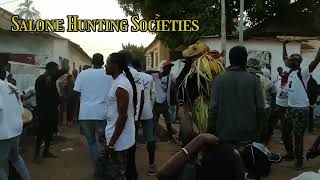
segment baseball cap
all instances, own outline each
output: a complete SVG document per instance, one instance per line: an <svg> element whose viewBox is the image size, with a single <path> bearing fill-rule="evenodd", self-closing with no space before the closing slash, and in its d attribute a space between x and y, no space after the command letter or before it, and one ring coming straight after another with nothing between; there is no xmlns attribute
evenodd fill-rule
<svg viewBox="0 0 320 180"><path fill-rule="evenodd" d="M168 60L164 60L161 64L162 69L163 68L169 66L171 67L175 65L170 61Z"/></svg>

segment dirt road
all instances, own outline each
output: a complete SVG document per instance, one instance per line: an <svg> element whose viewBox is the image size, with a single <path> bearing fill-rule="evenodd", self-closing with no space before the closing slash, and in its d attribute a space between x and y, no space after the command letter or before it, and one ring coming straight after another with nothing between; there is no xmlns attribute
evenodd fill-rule
<svg viewBox="0 0 320 180"><path fill-rule="evenodd" d="M63 140L53 146L53 152L57 154L60 158L56 159L46 159L40 164L35 164L31 162L33 150L32 144L34 143L32 139L27 142L27 146L24 155L25 159L30 170L33 180L92 180L93 173L91 161L89 157L89 154L85 140L79 133L79 128L77 127L70 128L64 127L62 130ZM265 180L287 180L300 174L301 172L294 170L292 162L291 163L283 162L280 164L273 165L271 175ZM156 177L151 177L144 175L147 169L148 161L147 153L145 145L138 146L137 155L137 163L139 174L139 180L156 180ZM167 143L159 143L157 148L156 159L157 164L160 165L170 158L179 148L175 146ZM317 171L320 167L320 158L315 160L305 163L305 171L315 170ZM284 152L283 146L275 140L272 144L272 151ZM312 143L316 136L308 135L306 137L305 148L309 147Z"/></svg>

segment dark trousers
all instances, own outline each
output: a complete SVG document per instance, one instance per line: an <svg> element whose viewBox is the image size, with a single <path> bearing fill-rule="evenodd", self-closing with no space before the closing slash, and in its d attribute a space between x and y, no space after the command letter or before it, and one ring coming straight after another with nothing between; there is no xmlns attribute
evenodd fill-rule
<svg viewBox="0 0 320 180"><path fill-rule="evenodd" d="M49 151L50 144L55 128L56 123L58 119L58 108L53 108L49 110L40 110L39 113L39 123L37 133L36 143L35 152L35 156L38 156L40 153L41 145L43 141L45 142L44 153L48 153Z"/></svg>
<svg viewBox="0 0 320 180"><path fill-rule="evenodd" d="M173 133L171 123L170 115L169 110L169 106L167 110L160 110L157 104L155 104L153 109L154 115L154 133L155 133L154 137L158 137L156 136L157 130L156 132L159 121L160 115L162 114L165 120L166 125L167 127L167 134L170 140L170 137L171 139Z"/></svg>
<svg viewBox="0 0 320 180"><path fill-rule="evenodd" d="M288 153L292 153L295 152L295 155L296 159L303 159L303 153L304 133L306 128L306 124L308 121L309 111L309 107L305 108L294 108L288 107L290 108L287 108L286 116L284 124L283 133L284 133L282 137L284 142L285 147ZM293 137L294 139L294 145L293 142Z"/></svg>
<svg viewBox="0 0 320 180"><path fill-rule="evenodd" d="M126 180L137 180L138 174L137 175L137 170L135 161L136 147L136 143L135 145L128 149L127 152L127 163L126 174L125 172L126 176Z"/></svg>
<svg viewBox="0 0 320 180"><path fill-rule="evenodd" d="M74 117L76 103L71 101L66 103L66 108L67 120L70 124L70 122L73 123L75 122Z"/></svg>
<svg viewBox="0 0 320 180"><path fill-rule="evenodd" d="M308 131L309 133L313 132L314 124L314 117L313 119L314 113L314 108L310 106L309 111L309 116L308 127Z"/></svg>

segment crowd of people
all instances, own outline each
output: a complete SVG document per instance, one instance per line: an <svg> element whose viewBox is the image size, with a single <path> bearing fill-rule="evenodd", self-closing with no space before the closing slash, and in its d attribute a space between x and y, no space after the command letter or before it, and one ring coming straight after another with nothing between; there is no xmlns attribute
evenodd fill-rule
<svg viewBox="0 0 320 180"><path fill-rule="evenodd" d="M312 129L309 119L311 106L315 104L313 95L317 94L311 90L312 73L320 62L320 50L317 54L315 60L305 67L301 67L302 57L298 54L294 54L288 57L286 50L286 42L284 42L284 63L290 71L286 72L281 67L277 69L279 73L274 84L258 59L248 59L248 54L246 48L241 46L234 46L229 53L230 66L224 72L216 77L212 83L212 90L208 112L208 127L207 134L201 134L188 143L166 163L158 170L155 162L156 144L159 138L158 125L161 114L164 118L169 142L180 145L178 137L171 123L176 121L177 89L176 81L170 70L175 65L167 59L162 62L160 71L150 70L142 73L140 64L130 52L122 51L110 54L106 61L106 65L102 54L97 53L93 55L91 67L87 66L79 73L75 71L71 73L68 61L63 61L61 70L55 62L47 63L45 73L37 78L34 89L20 93L12 82L7 80L6 64L9 58L5 56L1 57L0 72L1 77L0 84L0 116L4 118L0 122L0 151L1 155L0 180L8 179L4 169L5 163L10 161L23 179L29 180L30 176L26 166L18 151L20 136L22 132L22 123L23 101L27 101L35 95L37 117L38 115L34 157L34 161L38 162L45 158L58 158L50 149L53 134L58 133L59 119L63 118L61 109L66 109L67 122L71 125L79 120L81 134L85 137L89 150L96 179L131 180L138 179L136 164L136 146L138 131L141 124L147 147L149 162L149 167L146 174L152 176L157 174L158 179L187 179L186 174L194 179L220 179L231 180L254 179L258 180L269 173L268 163L274 160L276 153L271 153L265 148L268 164L261 164L257 152L265 147L268 147L276 124L280 121L281 137L287 152L281 159L291 161L296 160L294 166L300 171L303 167L303 139L306 128ZM307 158L311 159L320 154L319 147L319 138L308 152ZM197 165L197 155L202 151L201 160ZM44 146L42 157L40 152L43 142ZM34 107L35 103L30 104Z"/></svg>

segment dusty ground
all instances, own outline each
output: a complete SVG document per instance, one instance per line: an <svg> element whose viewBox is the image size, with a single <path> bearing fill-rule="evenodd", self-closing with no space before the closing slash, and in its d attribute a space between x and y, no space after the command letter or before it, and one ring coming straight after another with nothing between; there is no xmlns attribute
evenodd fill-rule
<svg viewBox="0 0 320 180"><path fill-rule="evenodd" d="M54 145L52 151L60 157L57 159L44 160L41 164L35 164L31 161L33 150L32 146L34 139L29 139L27 143L27 147L25 151L24 156L31 173L33 180L92 180L93 172L91 166L91 162L85 140L79 133L79 128L77 127L69 128L65 126L62 130L62 134L65 139ZM283 162L280 164L273 165L271 174L266 180L287 180L302 173L293 169L293 163ZM137 155L137 164L139 172L139 180L155 180L155 177L149 177L145 175L147 169L148 161L146 146L142 145L138 146ZM179 148L175 146L164 142L163 143L159 143L156 155L156 161L159 166L171 157ZM305 171L317 171L320 167L320 158L305 163ZM284 153L283 146L279 143L277 138L274 137L271 150ZM316 137L315 135L307 135L305 143L306 144L305 149L308 149ZM276 137L279 135L276 132Z"/></svg>

